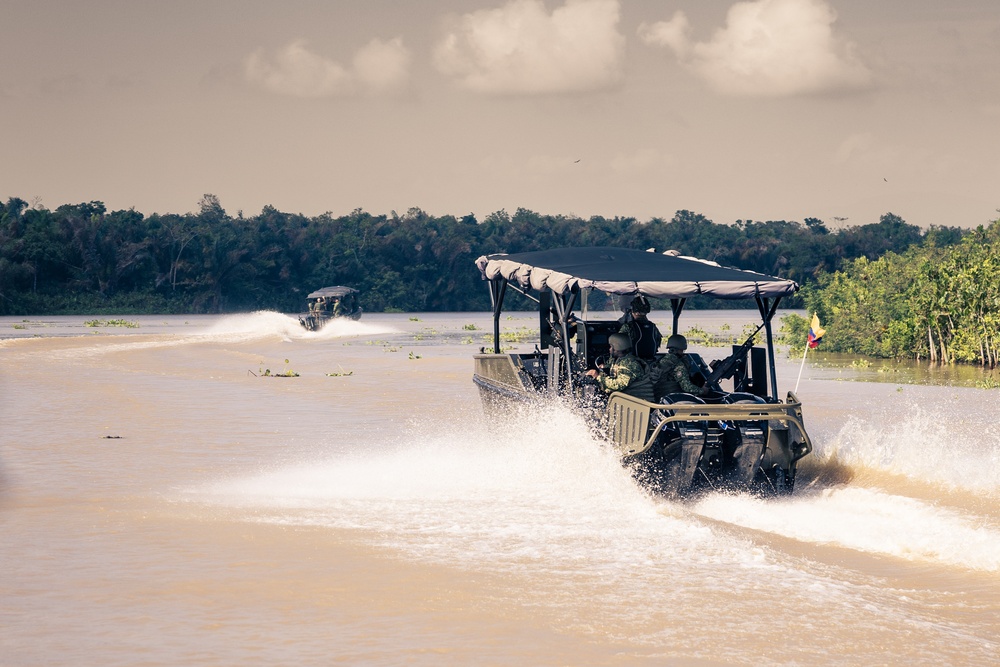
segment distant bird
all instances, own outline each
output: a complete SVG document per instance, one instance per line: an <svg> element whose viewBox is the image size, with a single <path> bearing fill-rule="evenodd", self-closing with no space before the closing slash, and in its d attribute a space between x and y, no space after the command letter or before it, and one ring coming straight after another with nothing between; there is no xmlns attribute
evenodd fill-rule
<svg viewBox="0 0 1000 667"><path fill-rule="evenodd" d="M886 182L887 182L887 178L884 177L883 181L884 180Z"/></svg>
<svg viewBox="0 0 1000 667"><path fill-rule="evenodd" d="M578 163L582 160L580 159L578 159L574 161L574 164Z"/></svg>

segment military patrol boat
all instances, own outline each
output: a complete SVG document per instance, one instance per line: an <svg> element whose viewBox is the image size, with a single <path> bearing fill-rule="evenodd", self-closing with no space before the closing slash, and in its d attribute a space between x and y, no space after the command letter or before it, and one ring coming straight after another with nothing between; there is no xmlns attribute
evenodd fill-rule
<svg viewBox="0 0 1000 667"><path fill-rule="evenodd" d="M560 397L581 408L599 412L606 438L643 483L668 496L683 496L705 489L735 488L776 495L793 490L797 463L813 449L804 425L801 403L792 391L782 401L777 391L772 321L781 299L799 290L794 281L727 267L670 252L662 254L610 247L592 247L482 256L475 261L490 290L493 312L493 350L475 355L474 378L487 411L501 411L503 402L533 400L546 396ZM600 293L605 304L609 296L641 295L670 300L674 335L687 300L698 297L755 300L762 322L756 331L726 359L707 365L698 354L685 355L692 382L702 388L698 395L674 392L651 402L617 391L605 399L585 374L609 356L609 337L619 331L620 321L589 319L588 302ZM500 317L508 290L516 290L539 304L539 342L531 353L503 353L500 346ZM754 346L754 338L763 330L764 347Z"/></svg>
<svg viewBox="0 0 1000 667"><path fill-rule="evenodd" d="M332 319L340 317L347 317L354 320L359 320L363 312L357 300L358 290L344 286L331 286L317 290L307 295L308 312L299 315L299 320L303 327L309 331L317 331Z"/></svg>

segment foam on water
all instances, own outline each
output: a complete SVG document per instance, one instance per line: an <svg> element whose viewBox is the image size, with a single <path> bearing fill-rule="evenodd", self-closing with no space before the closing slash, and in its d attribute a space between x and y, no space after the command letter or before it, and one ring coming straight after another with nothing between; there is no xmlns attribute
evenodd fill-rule
<svg viewBox="0 0 1000 667"><path fill-rule="evenodd" d="M981 390L963 390L956 396L919 403L908 397L890 396L870 413L857 412L847 418L840 429L830 441L818 443L814 456L835 460L847 465L883 471L954 488L995 495L1000 491L1000 427L996 420L995 393Z"/></svg>
<svg viewBox="0 0 1000 667"><path fill-rule="evenodd" d="M813 543L835 545L869 553L993 572L1000 571L1000 530L989 526L984 518L971 516L914 499L891 494L879 490L847 486L800 493L795 497L779 500L764 500L743 496L711 495L700 500L693 508L698 513L717 520Z"/></svg>
<svg viewBox="0 0 1000 667"><path fill-rule="evenodd" d="M509 596L519 604L544 609L547 617L567 626L579 622L578 609L592 609L600 631L664 645L683 645L705 619L724 619L727 630L757 636L760 610L767 608L771 624L829 630L841 621L831 621L830 610L853 623L908 626L915 610L899 608L898 592L880 579L791 553L719 522L775 533L818 544L834 544L864 552L992 572L998 570L998 530L977 526L973 519L923 503L865 489L845 488L816 489L784 501L713 495L693 504L668 502L647 495L577 413L552 405L527 409L491 429L469 417L453 423L405 423L396 436L377 435L351 455L325 456L184 490L180 499L214 515L222 507L225 519L326 528L346 539L418 562L475 572L504 583L490 595ZM698 643L689 648L720 660L719 645ZM927 617L935 632L947 635L929 610Z"/></svg>
<svg viewBox="0 0 1000 667"><path fill-rule="evenodd" d="M272 311L259 311L254 313L226 316L203 332L204 335L216 338L231 338L235 340L244 340L262 337L279 336L287 340L298 339L311 339L324 340L355 336L377 335L398 332L393 327L342 318L331 320L320 331L311 332L304 329L296 317Z"/></svg>
<svg viewBox="0 0 1000 667"><path fill-rule="evenodd" d="M116 352L172 348L193 344L218 343L236 344L276 338L283 341L321 341L345 338L381 335L399 333L398 329L385 325L342 319L333 320L320 330L315 332L306 331L295 317L271 311L258 312L225 316L207 328L192 333L188 331L179 337L158 337L153 340L130 340L133 336L120 336L115 339L123 341L112 344L54 352L52 356L68 358L88 357Z"/></svg>
<svg viewBox="0 0 1000 667"><path fill-rule="evenodd" d="M868 553L989 571L1000 571L1000 533L987 519L877 489L844 486L801 488L790 498L765 500L739 495L710 495L688 506L651 499L622 468L614 454L594 438L584 420L566 408L551 406L509 418L496 433L475 422L452 427L412 424L398 439L372 444L365 453L298 464L242 479L224 481L196 492L219 502L267 511L268 520L374 531L385 546L430 558L448 560L474 553L495 563L530 559L551 564L586 559L595 566L680 559L697 551L699 562L760 562L761 552L696 520L698 516L818 544L831 544ZM853 466L867 466L926 479L963 480L977 488L995 489L997 463L983 463L984 444L957 440L955 430L969 427L935 417L914 405L911 413L895 421L852 421L819 456L839 457Z"/></svg>
<svg viewBox="0 0 1000 667"><path fill-rule="evenodd" d="M373 453L301 463L247 478L220 482L192 492L217 503L250 508L270 521L361 530L375 535L382 545L418 557L445 561L482 559L495 566L525 564L557 570L573 569L586 560L589 569L615 568L682 560L696 552L700 562L760 562L761 552L747 549L743 541L718 536L679 506L662 507L642 491L609 450L594 439L583 420L562 407L546 407L527 418L509 420L496 433L481 425L441 429L440 425L413 425L400 441L372 445Z"/></svg>

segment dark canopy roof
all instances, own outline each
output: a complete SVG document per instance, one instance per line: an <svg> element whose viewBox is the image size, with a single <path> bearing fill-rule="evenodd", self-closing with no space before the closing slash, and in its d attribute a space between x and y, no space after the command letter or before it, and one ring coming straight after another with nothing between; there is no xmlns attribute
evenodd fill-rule
<svg viewBox="0 0 1000 667"><path fill-rule="evenodd" d="M516 283L525 289L530 288L540 291L547 288L556 293L565 294L576 289L591 288L614 294L640 294L663 298L685 298L701 295L725 299L751 299L755 297L775 297L793 294L799 288L796 282L749 271L723 267L716 263L677 255L608 247L566 248L512 254L496 254L479 257L476 263L485 279L503 278Z"/></svg>
<svg viewBox="0 0 1000 667"><path fill-rule="evenodd" d="M342 298L348 294L359 292L356 289L344 286L332 286L328 287L325 287L308 294L307 298L332 297Z"/></svg>

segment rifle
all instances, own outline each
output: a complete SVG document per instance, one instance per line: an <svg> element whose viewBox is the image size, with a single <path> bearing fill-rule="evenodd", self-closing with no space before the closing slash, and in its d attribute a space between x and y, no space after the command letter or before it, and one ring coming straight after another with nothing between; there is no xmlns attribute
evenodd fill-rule
<svg viewBox="0 0 1000 667"><path fill-rule="evenodd" d="M765 325L763 322L733 354L714 365L712 373L705 379L705 386L715 386L720 380L732 378L737 369L739 362L743 360L748 350L753 346L753 342L755 337Z"/></svg>

